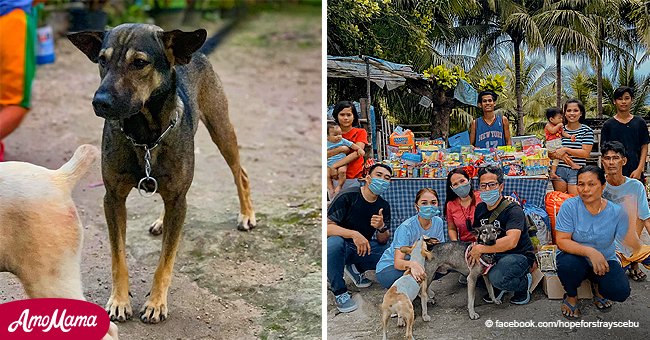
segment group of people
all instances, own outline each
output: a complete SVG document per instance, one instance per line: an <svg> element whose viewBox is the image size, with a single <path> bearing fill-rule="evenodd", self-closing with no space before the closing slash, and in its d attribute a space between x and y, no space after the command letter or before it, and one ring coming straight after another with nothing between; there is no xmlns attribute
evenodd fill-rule
<svg viewBox="0 0 650 340"><path fill-rule="evenodd" d="M641 244L640 235L644 228L650 232L650 213L645 188L641 181L650 137L644 120L631 114L634 91L623 86L615 91L616 114L603 125L601 142L602 166L586 165L594 143L594 130L583 124L586 109L579 100L569 99L561 109L548 110L547 138L550 133L561 141L550 153L551 158L559 160L550 173L554 189L576 195L563 203L556 218L557 272L566 293L561 303L561 314L568 318L580 317L576 290L586 278L591 280L595 306L601 310L610 309L613 301L623 302L628 298L631 290L626 273L634 280L646 280L639 263L650 269L650 246ZM440 202L437 192L429 187L419 190L414 200L416 215L406 219L397 229L390 226L390 205L381 196L390 184L392 169L385 164L374 164L360 181L363 185L340 190L329 206L327 218L327 273L329 288L334 294L337 308L343 313L357 309L357 304L346 289L344 274L358 287L368 287L371 283L365 276L366 271L375 269L377 281L387 289L408 270L416 280L424 280L425 271L419 263L410 261L408 255L396 250L403 246L410 246L422 236L433 237L442 242L475 242L476 238L472 231L486 222L494 213L501 232L495 245L476 245L471 248L469 261L478 261L482 254L494 254L495 265L487 274L500 301L506 292L513 293L510 302L519 305L529 303L532 275L536 262L523 208L517 204L500 205L507 197L503 196L504 176L501 168L490 166L479 168L477 188L473 188L470 176L461 168L450 171L446 180L446 202ZM497 94L487 91L479 94L478 104L485 114L473 122L470 128L470 141L475 146L492 148L511 143L507 118L494 113ZM352 132L358 115L350 103L336 105L333 116L343 132L343 138L364 137L353 141L363 148L367 142L365 132ZM341 152L349 153L334 163L334 168L357 161L361 167L356 170L359 174L364 163L358 152L342 149L328 152L328 157ZM492 302L486 295L485 302Z"/></svg>
<svg viewBox="0 0 650 340"><path fill-rule="evenodd" d="M472 231L487 221L505 198L502 194L504 187L504 175L501 168L493 166L484 167L479 170L479 189L475 192L469 175L461 168L451 171L446 179L447 201L443 206L436 191L429 188L422 188L416 195L414 204L417 214L407 219L393 231L392 242L387 243L391 236L390 219L390 205L380 196L387 189L392 175L390 167L383 164L374 164L363 180L367 185L344 189L332 202L328 210L327 233L327 273L330 289L336 297L336 306L342 312L350 312L357 308L356 302L348 293L343 276L348 276L357 287L368 287L371 283L365 276L366 270L375 270L377 281L385 288L389 288L408 268L415 279L420 281L424 279L425 271L421 264L409 260L409 256L396 250L403 246L411 246L422 236L435 238L442 242L451 241L475 242L476 238ZM471 261L478 261L482 254L496 254L495 264L488 274L500 300L506 292L514 293L510 301L514 304L526 304L530 299L529 289L532 283L531 271L535 262L534 248L530 239L523 209L517 204L506 202L505 208L501 208L493 223L501 228L501 234L495 245L474 245L469 255ZM442 220L443 211L447 222L447 231Z"/></svg>

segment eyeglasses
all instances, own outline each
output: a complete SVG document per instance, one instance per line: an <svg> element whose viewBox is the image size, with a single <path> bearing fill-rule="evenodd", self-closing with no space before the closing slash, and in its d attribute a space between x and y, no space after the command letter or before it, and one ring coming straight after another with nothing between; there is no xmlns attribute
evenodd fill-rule
<svg viewBox="0 0 650 340"><path fill-rule="evenodd" d="M497 188L499 185L499 183L497 182L491 182L489 183L481 183L479 186L480 189L483 190L488 189L492 190Z"/></svg>

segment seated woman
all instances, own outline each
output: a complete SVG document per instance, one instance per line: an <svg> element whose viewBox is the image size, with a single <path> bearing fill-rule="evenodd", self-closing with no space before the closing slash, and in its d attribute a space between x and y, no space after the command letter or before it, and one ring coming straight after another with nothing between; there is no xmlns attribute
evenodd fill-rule
<svg viewBox="0 0 650 340"><path fill-rule="evenodd" d="M421 281L425 276L424 268L418 263L409 261L406 254L396 250L403 246L411 246L423 235L428 237L435 238L442 242L444 241L444 235L443 222L439 215L440 215L438 195L435 190L428 188L423 188L418 191L415 200L415 207L418 214L407 219L396 229L391 245L385 250L376 267L376 277L378 281L384 288L388 289L397 279L403 275L408 266L411 270L411 274L417 281Z"/></svg>
<svg viewBox="0 0 650 340"><path fill-rule="evenodd" d="M447 219L447 227L450 241L476 242L476 236L470 232L474 221L474 212L477 205L481 202L480 195L473 190L471 179L464 169L460 168L456 168L449 172L446 182L446 192L447 202L445 203L444 214Z"/></svg>
<svg viewBox="0 0 650 340"><path fill-rule="evenodd" d="M566 292L561 307L562 315L568 318L580 318L580 312L577 306L577 289L586 278L593 283L594 303L599 310L606 310L612 307L610 300L624 302L630 296L630 285L615 253L616 244L620 242L634 249L639 247L638 238L634 241L635 232L628 233L629 219L624 209L602 197L606 181L604 171L596 166L588 165L577 171L577 190L579 196L567 199L562 205L557 217L556 232L557 245L561 251L557 257L557 270L558 276Z"/></svg>

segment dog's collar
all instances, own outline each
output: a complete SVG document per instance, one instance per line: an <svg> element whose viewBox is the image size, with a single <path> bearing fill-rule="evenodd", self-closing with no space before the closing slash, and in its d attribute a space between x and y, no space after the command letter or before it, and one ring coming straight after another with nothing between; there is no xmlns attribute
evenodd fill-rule
<svg viewBox="0 0 650 340"><path fill-rule="evenodd" d="M158 138L151 147L147 144L142 143L138 143L124 132L123 127L121 129L127 139L130 140L135 147L144 147L145 175L138 183L137 188L140 195L144 197L152 197L157 191L158 187L158 183L156 179L150 176L151 172L151 151L157 147L168 133L174 128L178 121L182 107L176 110L174 117L167 128ZM151 192L147 192L147 184L153 185Z"/></svg>
<svg viewBox="0 0 650 340"><path fill-rule="evenodd" d="M171 120L169 125L167 128L150 147L149 144L136 142L135 139L130 136L124 132L123 126L119 128L124 134L127 139L132 142L133 145L137 147L141 147L145 149L145 151L150 151L156 148L168 133L174 128L178 121L179 117L179 111L181 110L176 110L175 117Z"/></svg>
<svg viewBox="0 0 650 340"><path fill-rule="evenodd" d="M487 263L481 256L479 259L479 263L484 267L484 271L481 274L486 275L490 269L494 266L494 263ZM471 272L471 268L469 258L469 254L473 246L477 245L478 243L476 242L471 243L466 249L465 254L465 258L468 268Z"/></svg>

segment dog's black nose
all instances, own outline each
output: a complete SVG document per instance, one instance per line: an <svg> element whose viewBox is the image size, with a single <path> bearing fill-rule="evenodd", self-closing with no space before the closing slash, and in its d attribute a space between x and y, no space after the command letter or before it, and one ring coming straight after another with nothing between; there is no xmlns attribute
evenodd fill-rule
<svg viewBox="0 0 650 340"><path fill-rule="evenodd" d="M110 110L113 105L113 97L109 94L105 92L97 92L94 96L92 103L95 113L99 116L105 116L106 112Z"/></svg>

